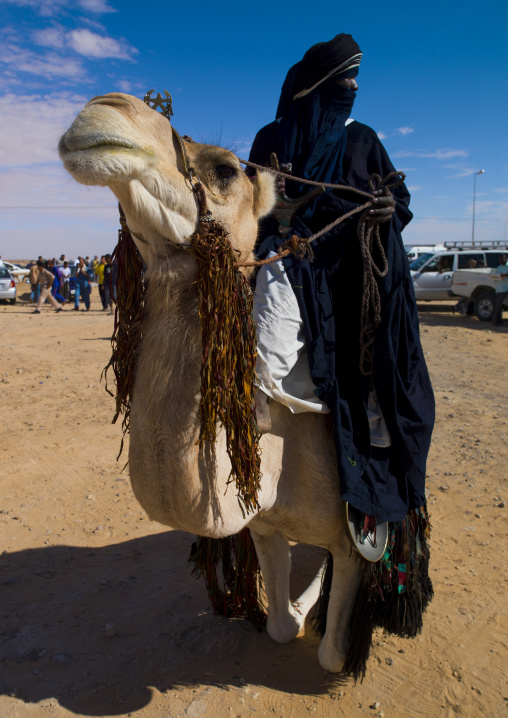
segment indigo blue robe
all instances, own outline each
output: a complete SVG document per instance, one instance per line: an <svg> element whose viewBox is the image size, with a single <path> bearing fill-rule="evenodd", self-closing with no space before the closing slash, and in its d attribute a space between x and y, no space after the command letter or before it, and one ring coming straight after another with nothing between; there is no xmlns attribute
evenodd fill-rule
<svg viewBox="0 0 508 718"><path fill-rule="evenodd" d="M397 208L391 222L379 225L389 268L387 275L378 281L381 298L381 324L376 330L373 353L373 375L365 377L360 371L360 311L362 291L362 261L357 234L358 215L347 220L313 244L315 256L313 263L290 256L283 260L303 317L309 366L318 397L327 403L331 411L341 493L343 499L380 521L401 521L408 511L424 504L426 463L435 416L434 396L420 341L417 308L409 269L401 237L402 230L412 217L407 188L402 185L393 190ZM342 183L369 192L368 177L374 172L384 177L395 169L374 130L357 122L344 126L354 100L353 91L343 88L337 100L338 111L320 135L315 109L326 105L311 95L289 105L294 117L287 116L264 127L256 136L250 156L251 161L266 166L270 166L270 152L276 152L280 163L293 162L293 175L327 182ZM365 200L353 194L330 190L297 212L292 226L296 234L308 237ZM372 381L393 443L389 449L371 447L366 406ZM285 241L277 234L277 221L271 216L262 226L257 255L261 258ZM299 196L309 188L289 180L285 185L288 196ZM333 136L337 144L330 155ZM310 140L304 133L310 128Z"/></svg>

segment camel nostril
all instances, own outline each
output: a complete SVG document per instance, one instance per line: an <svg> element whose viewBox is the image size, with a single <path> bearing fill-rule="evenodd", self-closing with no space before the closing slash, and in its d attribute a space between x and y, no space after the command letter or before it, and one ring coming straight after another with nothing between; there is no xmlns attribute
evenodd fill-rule
<svg viewBox="0 0 508 718"><path fill-rule="evenodd" d="M110 94L105 96L98 96L91 99L86 105L86 107L99 104L102 105L113 106L111 107L127 106L133 104L127 99L119 95Z"/></svg>

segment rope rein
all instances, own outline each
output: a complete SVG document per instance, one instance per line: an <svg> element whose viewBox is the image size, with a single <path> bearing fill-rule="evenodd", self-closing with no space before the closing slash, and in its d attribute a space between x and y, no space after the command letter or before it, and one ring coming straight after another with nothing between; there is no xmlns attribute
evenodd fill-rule
<svg viewBox="0 0 508 718"><path fill-rule="evenodd" d="M333 189L342 189L350 191L362 196L372 199L372 195L369 193L346 185L320 182L296 177L291 174L273 168L260 165L237 157L240 163L263 171L267 171L275 175L279 175L298 182L299 183ZM391 175L400 177L404 173L395 172L388 176L388 178L393 177ZM390 186L396 186L402 182L400 182Z"/></svg>
<svg viewBox="0 0 508 718"><path fill-rule="evenodd" d="M276 256L265 259L242 263L237 261L236 266L241 267L257 267L273 263L294 253L300 260L308 255L312 262L313 254L310 244L352 216L361 212L365 213L365 217L359 219L359 240L360 238L360 225L369 219L366 213L375 198L372 194L343 184L324 183L297 177L282 171L262 166L252 162L237 158L241 163L262 171L267 171L276 176L282 176L296 182L325 188L343 190L354 193L360 196L369 198L369 201L342 215L308 238L304 238L293 235L281 245ZM378 189L384 190L384 196L391 195L390 189L397 187L405 181L405 173L394 171L383 179L378 175L373 175L368 179L372 190L376 189L374 182L378 182ZM370 224L377 226L377 235L379 235L379 223L371 220ZM396 179L391 184L387 184L391 179ZM380 240L377 244L382 248Z"/></svg>
<svg viewBox="0 0 508 718"><path fill-rule="evenodd" d="M389 269L386 255L380 236L379 220L369 216L368 212L377 197L370 193L342 184L327 183L296 177L279 169L264 166L236 157L241 164L304 184L322 188L346 191L368 199L365 203L342 215L308 238L298 236L294 234L281 244L276 255L265 259L246 262L234 262L234 267L258 267L271 264L293 254L301 260L307 258L312 262L314 255L311 244L349 218L361 212L358 222L357 233L363 264L362 291L360 326L360 372L367 376L372 374L373 359L372 355L375 329L381 323L381 303L377 278L385 277ZM211 212L207 209L205 189L195 169L191 164L186 148L186 143L194 141L185 135L182 138L172 126L173 133L181 153L186 178L195 194L200 211L199 223L201 227L212 221ZM369 179L369 184L372 191L381 191L384 197L392 196L390 190L404 183L405 173L395 171L390 173L384 178L374 173ZM380 267L373 259L374 249L380 256ZM140 234L133 234L137 240L147 243L146 239ZM182 249L191 250L190 245L179 245Z"/></svg>
<svg viewBox="0 0 508 718"><path fill-rule="evenodd" d="M257 260L243 263L237 262L235 266L242 267L255 267L273 263L291 254L295 254L301 259L308 255L312 262L314 254L309 244L328 232L351 216L368 209L371 205L371 201L360 206L341 216L327 225L321 230L308 238L304 238L293 235L281 245L276 256L261 260Z"/></svg>
<svg viewBox="0 0 508 718"><path fill-rule="evenodd" d="M373 350L375 331L381 321L381 300L377 280L386 276L389 268L385 250L381 239L379 222L368 216L368 208L372 206L373 194L344 185L318 182L295 177L279 170L268 168L240 159L242 164L283 176L301 183L335 189L346 190L368 198L368 202L342 215L308 238L304 238L293 235L280 246L276 255L267 259L243 263L237 262L238 267L255 267L274 263L294 253L301 261L307 256L311 262L314 255L310 244L355 214L362 213L358 221L357 234L363 265L362 292L360 318L360 359L359 364L360 372L365 376L371 375L373 370ZM405 179L405 173L394 171L383 178L378 174L372 174L368 181L372 191L379 190L386 196L392 195L390 190L402 184ZM373 255L374 249L379 253L380 265L376 264Z"/></svg>
<svg viewBox="0 0 508 718"><path fill-rule="evenodd" d="M373 347L375 330L381 322L381 302L379 289L376 277L381 278L386 276L389 268L385 251L381 240L379 222L369 221L366 211L359 219L357 232L363 263L363 287L361 305L360 330L360 372L365 376L371 375L373 370ZM376 181L379 189L387 186L379 175L374 175L368 180L373 189ZM381 262L381 267L376 264L373 257L374 244L378 250Z"/></svg>

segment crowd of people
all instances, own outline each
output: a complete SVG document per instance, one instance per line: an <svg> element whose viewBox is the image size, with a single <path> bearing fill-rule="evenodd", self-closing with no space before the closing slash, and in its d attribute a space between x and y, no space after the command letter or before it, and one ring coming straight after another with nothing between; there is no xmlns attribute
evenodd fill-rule
<svg viewBox="0 0 508 718"><path fill-rule="evenodd" d="M39 314L46 299L58 313L63 310L64 305L71 301L71 283L73 290L74 311L80 311L80 300L84 305L84 311L90 311L90 297L92 289L92 281L97 283L103 311L113 315L113 304L116 300L116 283L117 263L112 261L111 255L107 254L100 257L96 255L91 261L89 257L78 257L75 261L68 260L63 253L59 259L44 259L40 255L37 261L29 263L31 291L30 299L36 306L33 313Z"/></svg>

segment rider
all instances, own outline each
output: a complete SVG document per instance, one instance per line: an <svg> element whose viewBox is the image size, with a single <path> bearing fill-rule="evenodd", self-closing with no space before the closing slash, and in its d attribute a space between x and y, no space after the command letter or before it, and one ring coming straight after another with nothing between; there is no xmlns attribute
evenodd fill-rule
<svg viewBox="0 0 508 718"><path fill-rule="evenodd" d="M408 190L402 182L391 190L393 198L378 187L368 217L379 225L383 249L372 249L372 259L382 270L385 256L388 270L377 280L381 318L372 347L372 364L366 363L359 337L362 300L365 296L364 265L357 235L358 216L351 217L313 243L314 259L291 256L260 268L257 279L255 315L258 326L258 420L264 430L270 429L270 419L263 393L294 411L331 412L342 498L379 521L401 521L409 510L425 504L425 466L434 419L434 399L419 337L417 308L400 232L411 219ZM290 69L283 86L275 121L258 131L249 160L270 167L272 154L296 177L343 185L373 193L369 179L374 173L384 178L395 170L374 130L349 118L358 87L356 78L362 55L352 36L343 34L310 48L301 61ZM338 217L366 201L349 192L330 190L299 207L291 219L292 233L307 239ZM259 258L271 256L284 242L276 211L263 223L258 251ZM293 198L304 197L310 188L296 180L286 182L287 194Z"/></svg>

